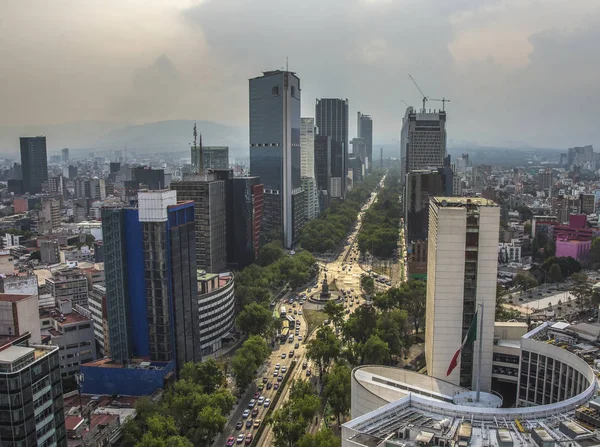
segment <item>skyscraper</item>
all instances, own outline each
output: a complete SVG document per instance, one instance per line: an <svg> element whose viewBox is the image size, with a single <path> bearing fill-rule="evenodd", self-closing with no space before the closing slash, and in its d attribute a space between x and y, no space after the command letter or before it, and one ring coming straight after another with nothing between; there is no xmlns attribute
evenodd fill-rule
<svg viewBox="0 0 600 447"><path fill-rule="evenodd" d="M315 121L318 135L331 137L331 184L328 188L331 197L345 199L346 195L346 183L349 139L348 134L348 100L335 98L316 99L315 116Z"/></svg>
<svg viewBox="0 0 600 447"><path fill-rule="evenodd" d="M42 136L36 137L20 137L20 150L22 170L23 187L23 191L33 194L42 192L42 183L48 179L46 137Z"/></svg>
<svg viewBox="0 0 600 447"><path fill-rule="evenodd" d="M194 167L195 171L199 173L200 167L200 153L202 150L203 168L204 170L213 169L229 169L229 146L191 146L191 163Z"/></svg>
<svg viewBox="0 0 600 447"><path fill-rule="evenodd" d="M68 162L69 158L69 149L67 148L63 148L61 152L62 158L62 162Z"/></svg>
<svg viewBox="0 0 600 447"><path fill-rule="evenodd" d="M305 202L306 216L307 220L311 220L317 217L320 211L319 203L319 199L315 177L315 137L314 118L301 118L301 174L302 188L305 193Z"/></svg>
<svg viewBox="0 0 600 447"><path fill-rule="evenodd" d="M428 375L465 387L474 389L477 374L479 333L475 344L466 344L459 356L459 366L447 376L448 369L454 355L460 347L468 332L476 312L482 328L481 390L489 392L491 388L498 253L498 236L500 220L500 208L492 201L480 198L432 197L430 201L425 344L425 355ZM482 315L480 303L485 304Z"/></svg>
<svg viewBox="0 0 600 447"><path fill-rule="evenodd" d="M177 202L176 191L159 191L139 192L139 208L103 208L102 214L104 238L107 312L111 355L113 360L126 364L131 357L148 357L153 361L174 362L179 369L186 361L200 361L199 321L196 278L196 246L194 242L194 203L190 201Z"/></svg>
<svg viewBox="0 0 600 447"><path fill-rule="evenodd" d="M362 114L359 110L357 113L357 138L363 139L365 143L365 153L361 155L366 166L369 168L372 166L373 126L372 118L370 116Z"/></svg>
<svg viewBox="0 0 600 447"><path fill-rule="evenodd" d="M228 216L228 242L227 247L229 264L240 270L253 262L258 255L261 231L263 204L263 187L258 177L235 177L230 180L231 186L228 196L231 205L227 211L233 215Z"/></svg>
<svg viewBox="0 0 600 447"><path fill-rule="evenodd" d="M196 224L196 251L198 268L213 273L220 273L226 269L227 261L227 205L226 201L227 179L219 179L215 173L210 173L206 175L196 175L184 176L183 181L171 183L171 189L177 191L178 200L189 200L195 202Z"/></svg>
<svg viewBox="0 0 600 447"><path fill-rule="evenodd" d="M414 170L442 167L446 156L446 112L442 111L432 112L416 112L412 107L408 107L404 116L401 134L401 156L402 182L406 181L406 174Z"/></svg>
<svg viewBox="0 0 600 447"><path fill-rule="evenodd" d="M316 186L319 194L319 198L320 210L323 211L328 206L329 200L329 194L331 174L331 137L327 136L316 135L314 139L315 169Z"/></svg>
<svg viewBox="0 0 600 447"><path fill-rule="evenodd" d="M264 72L262 76L249 80L249 115L250 165L251 175L260 177L261 182L264 186L264 232L272 234L272 230L281 231L285 247L291 248L297 237L303 218L299 211L304 207L301 183L301 150L300 137L301 119L300 115L301 99L300 80L293 72L278 70Z"/></svg>

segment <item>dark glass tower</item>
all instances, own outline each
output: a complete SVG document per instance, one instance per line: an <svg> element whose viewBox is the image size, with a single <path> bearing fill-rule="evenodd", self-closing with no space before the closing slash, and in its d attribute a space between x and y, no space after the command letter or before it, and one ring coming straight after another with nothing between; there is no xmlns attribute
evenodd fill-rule
<svg viewBox="0 0 600 447"><path fill-rule="evenodd" d="M261 232L263 201L263 188L258 177L237 177L230 180L231 184L230 193L228 199L231 203L231 213L228 212L228 264L239 270L252 263L257 258Z"/></svg>
<svg viewBox="0 0 600 447"><path fill-rule="evenodd" d="M327 207L329 200L329 193L331 173L331 137L319 135L315 135L314 142L315 177L317 186L319 193L320 206L322 211Z"/></svg>
<svg viewBox="0 0 600 447"><path fill-rule="evenodd" d="M42 192L42 183L48 179L46 137L42 136L36 137L20 137L20 150L22 170L23 187L23 191L33 194Z"/></svg>
<svg viewBox="0 0 600 447"><path fill-rule="evenodd" d="M250 167L251 175L260 177L261 182L264 186L264 231L269 234L274 230L282 232L284 245L289 248L294 244L299 216L294 211L294 196L302 197L301 180L301 157L300 134L301 123L300 110L300 80L294 73L280 70L263 72L263 76L249 80L250 152ZM297 222L294 222L295 213Z"/></svg>
<svg viewBox="0 0 600 447"><path fill-rule="evenodd" d="M371 117L363 114L359 111L357 114L357 137L363 139L365 144L365 151L363 155L363 161L366 165L368 169L371 169L373 161L372 159L373 125Z"/></svg>
<svg viewBox="0 0 600 447"><path fill-rule="evenodd" d="M348 146L349 142L348 131L348 100L335 98L316 99L315 116L315 124L317 128L317 135L331 136L331 185L328 189L332 198L333 197L344 199L346 196L346 183L348 156Z"/></svg>

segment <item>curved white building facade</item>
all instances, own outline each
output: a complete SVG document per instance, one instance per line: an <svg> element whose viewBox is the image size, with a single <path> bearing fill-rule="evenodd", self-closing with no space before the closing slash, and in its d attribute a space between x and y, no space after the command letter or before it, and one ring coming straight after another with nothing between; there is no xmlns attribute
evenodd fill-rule
<svg viewBox="0 0 600 447"><path fill-rule="evenodd" d="M235 322L234 313L235 300L234 291L234 277L232 273L218 275L218 286L206 293L198 295L200 335L202 354L207 355L212 353L220 349L222 345L222 338L229 334L233 327Z"/></svg>
<svg viewBox="0 0 600 447"><path fill-rule="evenodd" d="M575 412L597 395L598 385L594 370L579 356L546 340L544 333L551 326L546 323L521 338L521 361L519 367L518 408L495 408L471 405L455 405L454 396L466 390L448 382L403 369L381 366L365 366L354 369L352 377L351 421L342 426L342 446L370 446L415 445L427 439L435 445L450 445L454 442L467 441L472 447L499 445L537 445L545 439L555 442L568 442L574 430L585 436L596 436L575 420Z"/></svg>

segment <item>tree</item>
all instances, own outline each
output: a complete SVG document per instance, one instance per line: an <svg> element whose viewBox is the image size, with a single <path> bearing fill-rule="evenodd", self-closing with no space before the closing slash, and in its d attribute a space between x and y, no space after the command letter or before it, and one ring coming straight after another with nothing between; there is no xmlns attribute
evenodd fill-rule
<svg viewBox="0 0 600 447"><path fill-rule="evenodd" d="M269 332L273 325L273 314L266 306L253 302L246 305L238 315L236 322L238 329L251 335L263 335Z"/></svg>
<svg viewBox="0 0 600 447"><path fill-rule="evenodd" d="M593 239L591 246L590 254L590 258L592 262L596 263L600 262L600 237Z"/></svg>
<svg viewBox="0 0 600 447"><path fill-rule="evenodd" d="M374 333L377 323L377 314L375 308L371 306L363 305L355 310L346 321L342 329L342 332L346 341L350 341L353 340L359 343L365 343L368 338Z"/></svg>
<svg viewBox="0 0 600 447"><path fill-rule="evenodd" d="M351 371L349 367L342 363L337 363L332 369L330 373L325 376L324 396L332 408L337 417L338 426L341 426L341 416L347 414L350 408L351 400Z"/></svg>
<svg viewBox="0 0 600 447"><path fill-rule="evenodd" d="M284 403L282 407L274 412L272 416L272 424L275 443L276 447L292 447L296 445L299 440L303 435L310 423L295 411L292 401L289 400Z"/></svg>
<svg viewBox="0 0 600 447"><path fill-rule="evenodd" d="M590 282L588 281L588 277L583 273L574 273L570 278L574 283L570 292L570 293L574 295L578 302L579 308L585 308L591 306L592 296L593 295Z"/></svg>
<svg viewBox="0 0 600 447"><path fill-rule="evenodd" d="M299 447L341 447L341 439L335 436L333 432L329 429L325 428L321 428L315 435L308 433L303 436L299 441L297 445Z"/></svg>
<svg viewBox="0 0 600 447"><path fill-rule="evenodd" d="M513 279L513 283L518 286L520 286L525 290L530 289L536 287L538 283L534 276L527 272L518 272Z"/></svg>
<svg viewBox="0 0 600 447"><path fill-rule="evenodd" d="M236 381L236 384L240 392L246 389L255 377L255 372L260 365L265 361L269 354L270 350L265 340L259 336L255 335L248 338L243 344L241 348L237 350L231 362L231 369Z"/></svg>
<svg viewBox="0 0 600 447"><path fill-rule="evenodd" d="M336 328L340 327L344 320L344 306L333 301L329 300L325 305L323 309Z"/></svg>
<svg viewBox="0 0 600 447"><path fill-rule="evenodd" d="M328 368L331 361L339 357L340 353L340 343L338 339L330 326L322 326L317 332L315 337L308 342L306 349L306 354L308 359L315 361L319 369L320 376L322 376L324 371Z"/></svg>
<svg viewBox="0 0 600 447"><path fill-rule="evenodd" d="M419 332L421 322L424 321L426 306L426 297L427 293L426 282L414 280L410 280L402 286L406 287L408 296L405 300L405 307L412 322L415 329L415 333Z"/></svg>
<svg viewBox="0 0 600 447"><path fill-rule="evenodd" d="M375 288L375 283L373 278L367 275L365 275L361 277L361 286L364 291L367 295L371 295L374 292Z"/></svg>
<svg viewBox="0 0 600 447"><path fill-rule="evenodd" d="M390 349L387 343L382 340L378 335L372 335L367 341L362 348L363 353L362 356L362 364L386 364L390 357Z"/></svg>
<svg viewBox="0 0 600 447"><path fill-rule="evenodd" d="M281 243L276 240L263 245L260 249L259 255L256 262L260 266L266 266L274 263L285 256L285 253L281 246Z"/></svg>
<svg viewBox="0 0 600 447"><path fill-rule="evenodd" d="M557 264L552 264L549 270L548 277L549 275L550 282L551 282L555 283L564 281L561 270L560 266Z"/></svg>
<svg viewBox="0 0 600 447"><path fill-rule="evenodd" d="M180 373L180 379L190 381L201 386L204 393L211 394L224 384L225 378L221 367L214 358L208 358L206 361L197 363L189 362L185 364Z"/></svg>
<svg viewBox="0 0 600 447"><path fill-rule="evenodd" d="M495 321L506 321L519 318L521 316L520 312L509 308L505 306L506 302L505 296L506 294L502 287L497 286L496 291Z"/></svg>

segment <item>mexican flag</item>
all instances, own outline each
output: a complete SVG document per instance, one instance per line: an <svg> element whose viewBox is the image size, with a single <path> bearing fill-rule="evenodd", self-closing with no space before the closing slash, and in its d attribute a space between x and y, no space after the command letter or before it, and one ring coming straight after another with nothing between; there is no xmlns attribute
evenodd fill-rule
<svg viewBox="0 0 600 447"><path fill-rule="evenodd" d="M477 324L478 316L476 311L468 331L462 343L461 347L457 350L452 359L449 365L447 372L447 376L449 376L458 364L458 359L460 354L462 350L466 345L471 344L477 339Z"/></svg>

